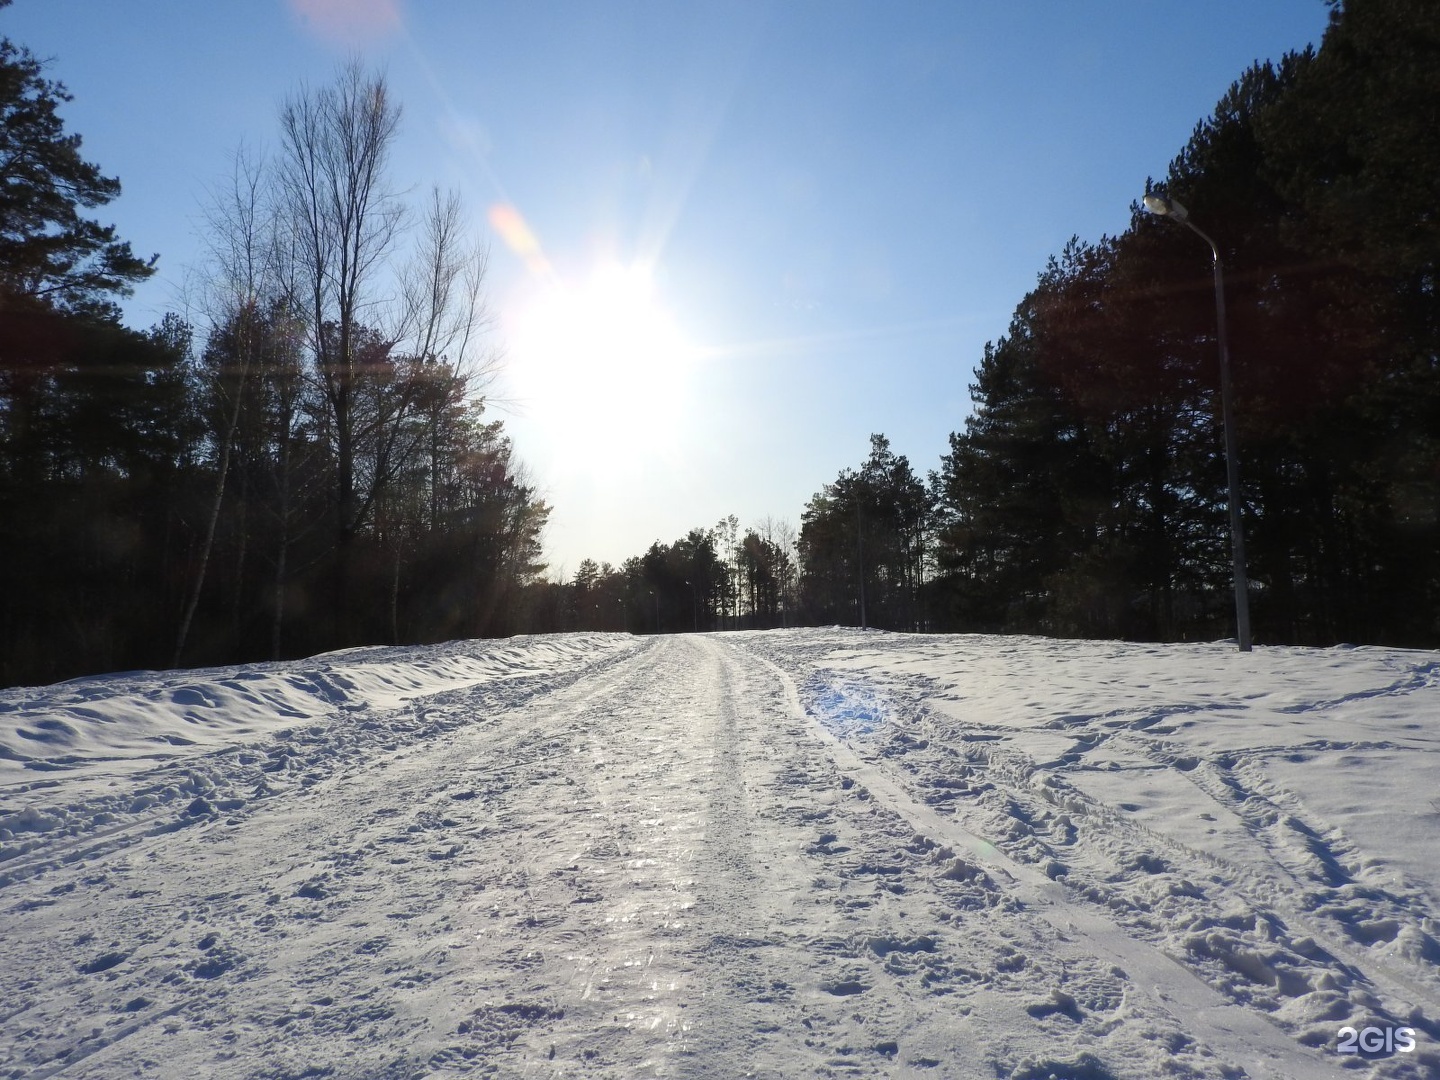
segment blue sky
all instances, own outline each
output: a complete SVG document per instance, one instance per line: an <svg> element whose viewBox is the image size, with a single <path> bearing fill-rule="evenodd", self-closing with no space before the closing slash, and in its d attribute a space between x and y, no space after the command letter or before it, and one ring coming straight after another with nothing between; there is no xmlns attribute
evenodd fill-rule
<svg viewBox="0 0 1440 1080"><path fill-rule="evenodd" d="M33 49L76 96L64 113L89 158L120 179L125 193L99 215L162 269L125 307L129 322L144 327L185 306L186 268L200 260L200 205L240 145L274 146L278 104L304 81L322 85L351 53L384 72L404 111L391 168L395 186L422 196L432 183L458 190L491 254L488 296L506 366L492 390L520 457L554 509L546 546L554 568L571 573L585 555L615 562L734 512L745 526L770 516L797 524L808 497L867 454L869 433L884 432L921 475L934 467L969 410L968 384L984 343L999 336L1045 261L1071 237L1121 232L1148 176L1158 176L1245 66L1318 41L1328 14L1322 0L1145 0L910 3L476 3L447 0L19 0L0 14L0 32ZM556 278L543 281L486 223L493 206L513 206L539 241Z"/></svg>

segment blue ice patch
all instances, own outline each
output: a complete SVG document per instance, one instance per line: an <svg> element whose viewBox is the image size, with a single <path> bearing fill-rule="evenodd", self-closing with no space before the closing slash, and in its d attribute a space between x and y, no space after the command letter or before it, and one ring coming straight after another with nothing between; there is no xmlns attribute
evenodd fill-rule
<svg viewBox="0 0 1440 1080"><path fill-rule="evenodd" d="M842 737L871 734L888 722L892 711L889 695L870 684L858 679L842 677L830 672L816 672L800 688L800 697L807 712L832 734Z"/></svg>

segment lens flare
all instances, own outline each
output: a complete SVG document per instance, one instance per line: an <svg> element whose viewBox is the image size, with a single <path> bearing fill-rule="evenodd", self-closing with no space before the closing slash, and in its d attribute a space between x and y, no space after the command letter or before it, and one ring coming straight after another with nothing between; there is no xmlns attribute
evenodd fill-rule
<svg viewBox="0 0 1440 1080"><path fill-rule="evenodd" d="M404 27L398 0L288 0L291 10L306 29L317 37L334 44L350 47L367 44L393 35Z"/></svg>
<svg viewBox="0 0 1440 1080"><path fill-rule="evenodd" d="M498 203L491 206L487 213L488 222L509 249L521 259L532 273L539 277L547 279L553 278L553 271L543 252L539 241L518 210L510 204Z"/></svg>

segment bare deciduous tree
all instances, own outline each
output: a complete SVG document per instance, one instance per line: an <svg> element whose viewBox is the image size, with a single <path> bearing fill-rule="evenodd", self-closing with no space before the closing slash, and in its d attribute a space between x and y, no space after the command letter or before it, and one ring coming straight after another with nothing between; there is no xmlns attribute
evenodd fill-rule
<svg viewBox="0 0 1440 1080"><path fill-rule="evenodd" d="M428 458L429 528L437 527L444 446L440 445L446 410L452 408L457 397L482 390L492 379L499 361L494 352L474 353L473 345L492 320L484 304L483 287L488 267L488 251L481 245L466 245L466 224L458 195L452 192L444 196L434 188L424 216L423 234L415 255L401 276L401 303L394 337L409 355L420 361L430 376L424 397L426 409L425 450Z"/></svg>
<svg viewBox="0 0 1440 1080"><path fill-rule="evenodd" d="M433 191L418 218L412 253L401 261L408 211L388 183L386 166L400 114L388 95L384 80L351 62L324 88L302 87L280 110L280 147L268 171L242 152L232 183L209 213L211 255L206 277L212 341L205 355L211 386L211 442L216 452L216 484L176 647L177 662L200 600L224 504L246 514L246 499L257 483L267 491L260 505L275 517L272 652L279 653L292 533L292 482L325 484L323 504L298 493L299 514L315 524L320 506L332 539L294 572L325 563L331 571L333 641L341 642L353 628L351 588L369 558L383 550L390 560L391 634L397 635L402 566L423 535L442 528L458 461L473 451L464 444L468 413L493 375L499 358L480 344L489 321L482 296L488 252L474 243L457 195ZM235 533L235 596L245 582L249 528L242 519Z"/></svg>
<svg viewBox="0 0 1440 1080"><path fill-rule="evenodd" d="M205 272L205 304L214 334L223 329L233 337L231 362L210 372L210 394L225 411L223 430L217 432L215 486L200 547L197 568L186 600L171 662L178 668L207 574L230 466L231 455L256 349L260 308L274 284L274 233L263 197L264 165L242 147L236 155L229 185L214 194L206 213L210 260Z"/></svg>
<svg viewBox="0 0 1440 1080"><path fill-rule="evenodd" d="M337 564L335 618L337 629L342 625L351 545L365 508L357 500L354 412L361 310L389 255L404 216L404 206L387 186L386 163L398 127L399 107L390 100L383 77L367 74L357 61L343 67L334 83L319 90L305 86L282 106L279 181L282 208L295 239L296 277L308 315L310 346L329 412L336 457L335 514Z"/></svg>

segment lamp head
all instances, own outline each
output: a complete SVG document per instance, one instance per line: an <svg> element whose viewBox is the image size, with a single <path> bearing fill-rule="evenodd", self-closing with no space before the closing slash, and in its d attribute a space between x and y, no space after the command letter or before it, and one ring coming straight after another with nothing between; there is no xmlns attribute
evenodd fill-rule
<svg viewBox="0 0 1440 1080"><path fill-rule="evenodd" d="M1143 198L1143 202L1147 210L1159 216L1169 216L1182 223L1188 219L1188 211L1178 201L1156 193L1148 193Z"/></svg>

